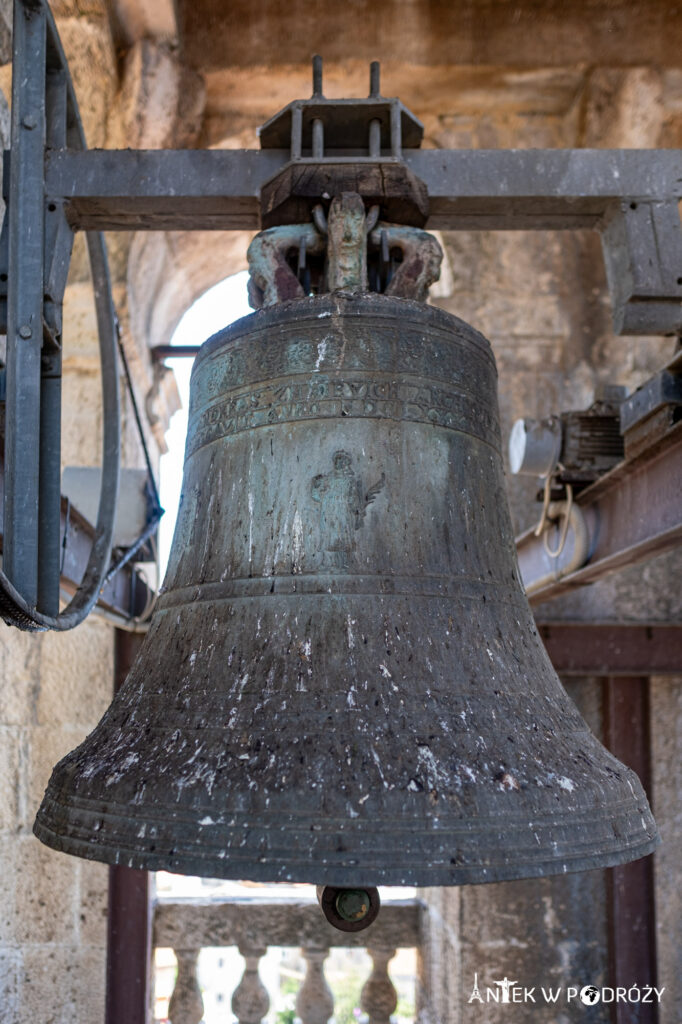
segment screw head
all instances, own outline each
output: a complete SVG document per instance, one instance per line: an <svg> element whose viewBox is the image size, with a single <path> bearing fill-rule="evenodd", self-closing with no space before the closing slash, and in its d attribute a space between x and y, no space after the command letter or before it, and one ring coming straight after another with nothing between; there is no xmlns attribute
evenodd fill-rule
<svg viewBox="0 0 682 1024"><path fill-rule="evenodd" d="M31 114L26 114L22 120L22 124L26 129L31 130L35 129L37 126L37 120L35 116Z"/></svg>
<svg viewBox="0 0 682 1024"><path fill-rule="evenodd" d="M32 328L28 325L22 325L19 329L19 333L20 337L24 339L28 339L32 337Z"/></svg>

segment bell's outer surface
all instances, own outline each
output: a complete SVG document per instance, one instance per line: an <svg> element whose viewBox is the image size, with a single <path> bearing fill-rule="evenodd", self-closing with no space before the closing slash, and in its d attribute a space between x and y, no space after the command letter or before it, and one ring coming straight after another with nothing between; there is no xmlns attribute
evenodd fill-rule
<svg viewBox="0 0 682 1024"><path fill-rule="evenodd" d="M113 863L208 876L343 885L475 883L588 869L634 860L658 845L655 825L638 778L610 755L590 733L553 671L520 585L500 454L495 363L488 342L471 327L438 309L383 295L333 295L297 300L247 316L206 342L193 370L183 495L165 585L145 644L123 688L93 733L55 768L35 825L37 837L57 849Z"/></svg>

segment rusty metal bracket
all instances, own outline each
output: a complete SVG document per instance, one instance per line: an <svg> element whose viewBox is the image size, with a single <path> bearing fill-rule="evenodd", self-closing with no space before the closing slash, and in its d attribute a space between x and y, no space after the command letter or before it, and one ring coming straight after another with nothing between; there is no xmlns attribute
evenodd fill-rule
<svg viewBox="0 0 682 1024"><path fill-rule="evenodd" d="M331 200L328 219L319 205L312 211L314 224L282 225L261 231L252 241L247 254L250 272L249 295L253 308L261 308L309 294L299 278L302 254L326 255L326 266L316 288L317 292L351 291L364 292L368 291L368 244L378 251L379 262L388 263L392 253L398 251L400 261L381 287L381 275L373 274L374 289L398 297L425 302L430 284L438 280L443 254L438 241L430 234L418 228L377 222L378 210L375 205L366 214L364 201L358 193L345 192ZM298 254L298 275L294 268L292 254Z"/></svg>
<svg viewBox="0 0 682 1024"><path fill-rule="evenodd" d="M247 251L250 274L248 289L249 299L253 308L257 309L273 305L291 299L304 297L305 291L296 274L286 257L292 250L299 252L302 244L308 254L324 252L326 241L313 224L290 224L271 228L256 235Z"/></svg>
<svg viewBox="0 0 682 1024"><path fill-rule="evenodd" d="M380 222L370 237L373 243L378 246L385 244L389 250L398 249L401 255L401 261L396 268L385 290L386 294L426 302L429 287L439 279L443 253L440 245L434 236L423 230L405 225L396 225Z"/></svg>

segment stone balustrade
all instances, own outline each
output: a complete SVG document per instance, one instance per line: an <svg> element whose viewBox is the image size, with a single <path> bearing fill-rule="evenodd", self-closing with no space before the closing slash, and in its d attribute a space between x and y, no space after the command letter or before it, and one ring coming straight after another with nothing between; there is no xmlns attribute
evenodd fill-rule
<svg viewBox="0 0 682 1024"><path fill-rule="evenodd" d="M286 899L267 901L249 898L226 901L160 901L154 910L154 947L171 947L174 951L179 967L168 1013L171 1024L201 1024L204 1008L196 972L198 957L202 948L236 946L244 959L243 975L232 997L232 1010L239 1024L261 1024L270 1007L268 993L259 976L258 967L269 946L300 947L306 966L306 973L297 995L296 1012L303 1024L327 1024L334 1011L333 997L325 979L324 962L332 947L366 948L374 966L361 992L361 1007L369 1017L369 1024L388 1024L397 1004L397 994L388 972L388 965L398 948L420 946L420 904L417 900L394 901L383 904L378 919L367 930L346 934L329 925L316 902Z"/></svg>

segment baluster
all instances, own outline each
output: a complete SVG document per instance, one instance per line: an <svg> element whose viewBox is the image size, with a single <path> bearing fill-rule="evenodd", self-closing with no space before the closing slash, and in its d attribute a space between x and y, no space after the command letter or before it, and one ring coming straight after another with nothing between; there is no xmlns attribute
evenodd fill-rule
<svg viewBox="0 0 682 1024"><path fill-rule="evenodd" d="M395 1011L397 1004L397 994L388 973L388 963L396 953L395 949L368 947L368 951L373 963L373 969L361 992L361 1009L369 1015L369 1024L390 1024L390 1016Z"/></svg>
<svg viewBox="0 0 682 1024"><path fill-rule="evenodd" d="M204 1006L197 978L197 962L200 949L174 949L178 967L174 990L170 999L168 1012L171 1024L200 1024L204 1014Z"/></svg>
<svg viewBox="0 0 682 1024"><path fill-rule="evenodd" d="M323 964L329 952L329 948L311 947L304 947L301 952L306 961L306 975L297 995L296 1004L296 1011L303 1024L326 1024L333 1013L334 1007L333 997L325 978Z"/></svg>
<svg viewBox="0 0 682 1024"><path fill-rule="evenodd" d="M268 1012L270 1005L269 995L259 976L258 970L259 962L266 952L266 948L239 945L239 951L245 961L245 968L241 981L233 994L231 1003L232 1009L238 1020L238 1024L261 1024L262 1019Z"/></svg>

